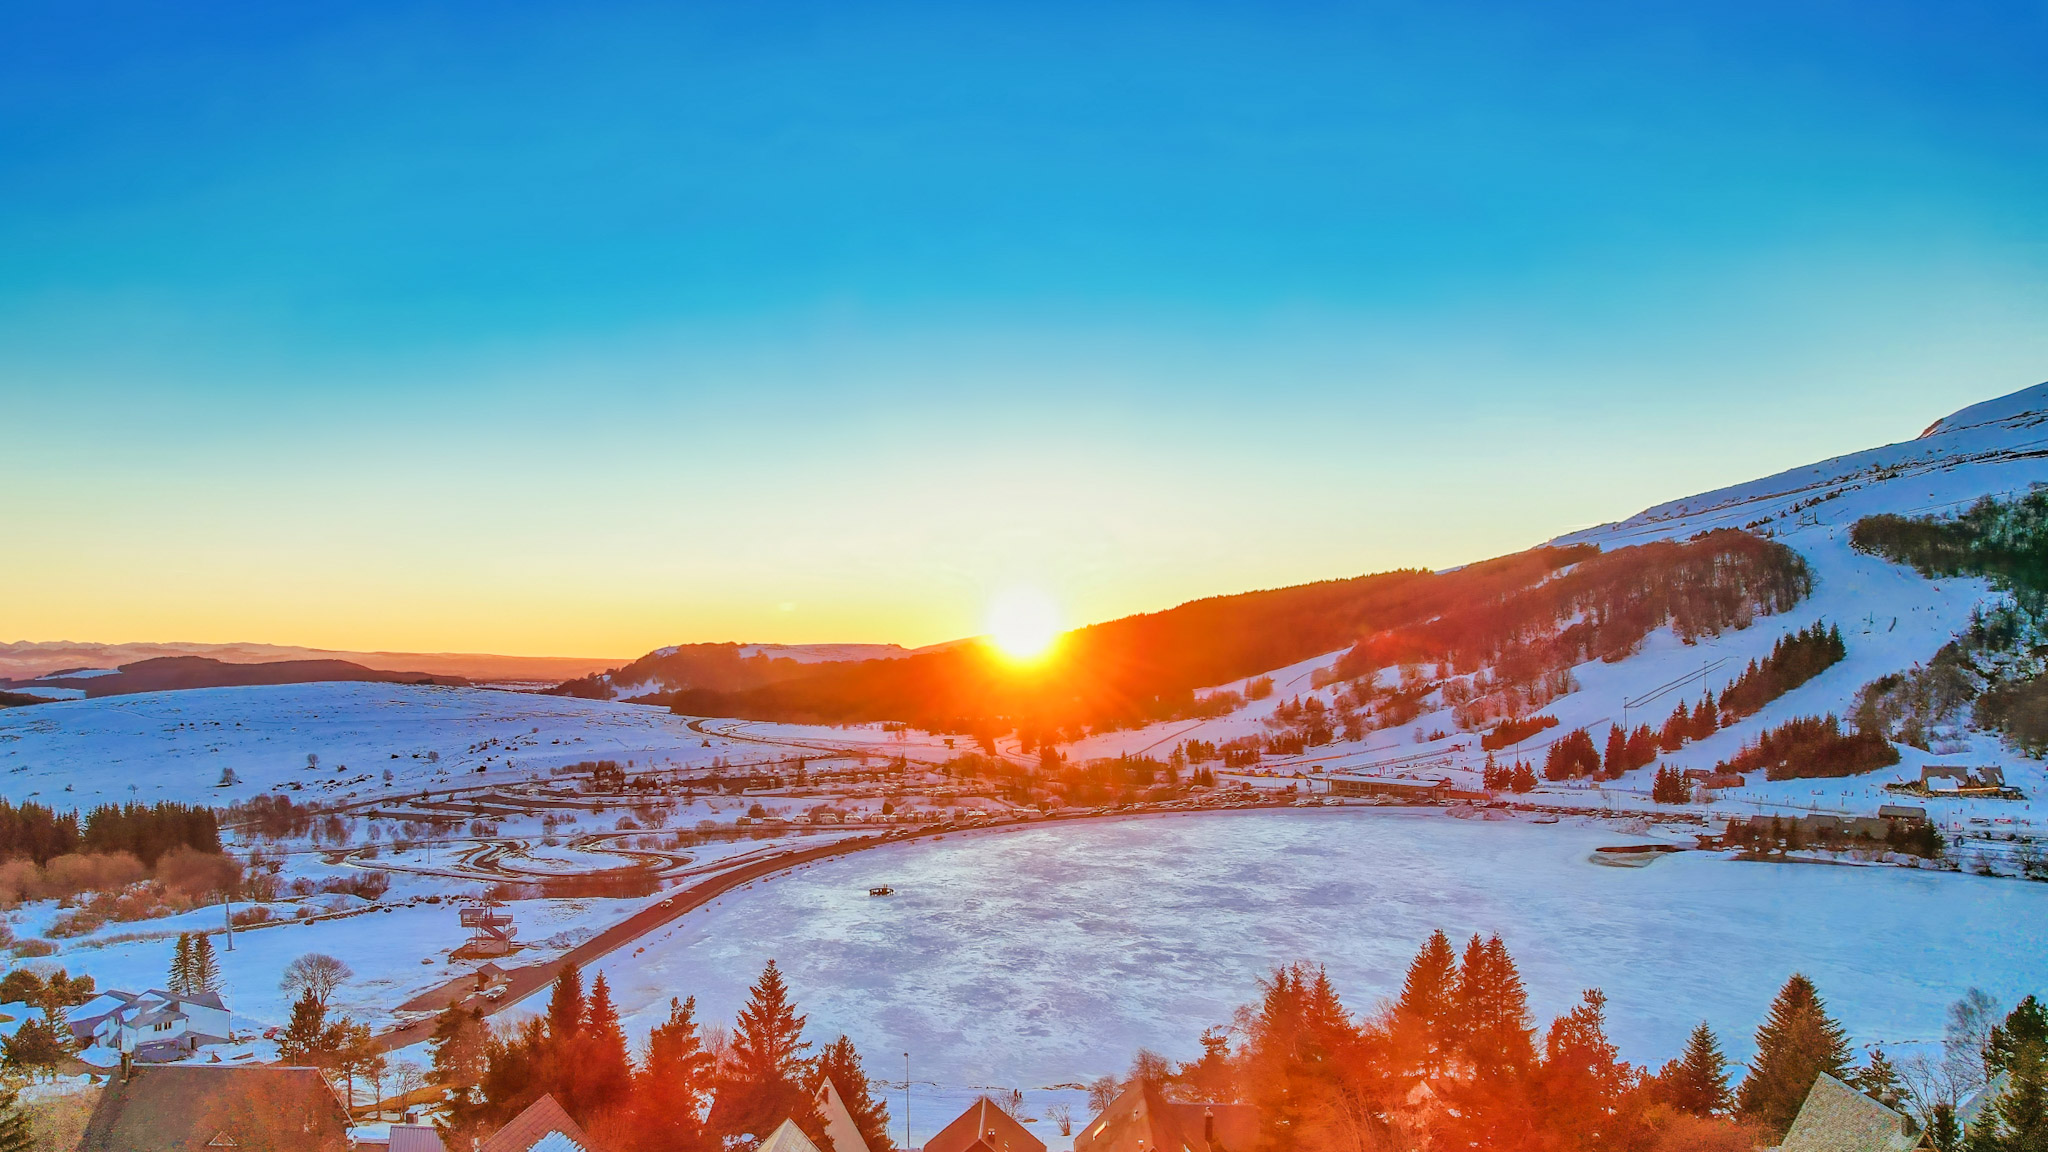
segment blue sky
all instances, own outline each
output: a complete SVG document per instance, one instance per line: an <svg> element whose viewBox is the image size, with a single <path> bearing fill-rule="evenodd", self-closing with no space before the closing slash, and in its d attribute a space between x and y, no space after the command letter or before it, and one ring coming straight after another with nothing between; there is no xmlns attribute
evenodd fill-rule
<svg viewBox="0 0 2048 1152"><path fill-rule="evenodd" d="M0 398L9 414L0 527L19 551L0 578L15 638L261 640L344 646L623 654L694 639L933 640L975 631L991 595L1019 583L1044 589L1075 624L1221 591L1492 555L1685 493L1911 434L1948 410L2048 378L2048 16L2024 5L533 5L70 5L15 5L0 50Z"/></svg>

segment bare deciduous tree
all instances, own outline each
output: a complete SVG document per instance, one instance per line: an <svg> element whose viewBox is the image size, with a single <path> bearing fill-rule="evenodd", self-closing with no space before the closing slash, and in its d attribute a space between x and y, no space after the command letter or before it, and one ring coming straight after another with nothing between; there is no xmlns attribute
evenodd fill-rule
<svg viewBox="0 0 2048 1152"><path fill-rule="evenodd" d="M325 1008L334 989L354 975L344 962L326 954L310 953L296 959L285 967L279 988L293 999L309 994Z"/></svg>

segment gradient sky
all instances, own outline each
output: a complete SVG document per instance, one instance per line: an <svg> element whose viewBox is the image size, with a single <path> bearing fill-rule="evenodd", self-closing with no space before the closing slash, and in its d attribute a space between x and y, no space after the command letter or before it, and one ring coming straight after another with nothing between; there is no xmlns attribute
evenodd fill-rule
<svg viewBox="0 0 2048 1152"><path fill-rule="evenodd" d="M1496 555L1663 500L1913 434L1951 409L2048 379L2048 24L2040 4L965 4L115 4L10 3L0 70L0 640L253 640L337 647L621 655L691 639L935 641L978 631L990 596L1011 584L1042 587L1076 624L1219 592Z"/></svg>

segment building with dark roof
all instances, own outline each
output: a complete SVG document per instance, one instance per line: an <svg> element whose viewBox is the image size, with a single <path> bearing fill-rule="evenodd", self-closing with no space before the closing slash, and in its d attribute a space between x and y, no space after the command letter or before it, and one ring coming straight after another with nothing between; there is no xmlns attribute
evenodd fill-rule
<svg viewBox="0 0 2048 1152"><path fill-rule="evenodd" d="M589 1138L551 1095L543 1095L497 1132L479 1145L478 1152L591 1152L593 1146Z"/></svg>
<svg viewBox="0 0 2048 1152"><path fill-rule="evenodd" d="M197 1152L207 1148L291 1149L295 1152L345 1152L349 1117L339 1097L316 1068L218 1065L135 1066L113 1078L97 1101L79 1145L79 1152Z"/></svg>
<svg viewBox="0 0 2048 1152"><path fill-rule="evenodd" d="M922 1152L1046 1152L1046 1146L986 1095L980 1097L962 1114L925 1142Z"/></svg>
<svg viewBox="0 0 2048 1152"><path fill-rule="evenodd" d="M1185 1103L1166 1100L1154 1085L1133 1083L1074 1137L1074 1152L1248 1152L1258 1140L1258 1115L1251 1105L1212 1103Z"/></svg>
<svg viewBox="0 0 2048 1152"><path fill-rule="evenodd" d="M1857 1091L1823 1072L1811 1087L1778 1152L1913 1152L1931 1147L1910 1118Z"/></svg>

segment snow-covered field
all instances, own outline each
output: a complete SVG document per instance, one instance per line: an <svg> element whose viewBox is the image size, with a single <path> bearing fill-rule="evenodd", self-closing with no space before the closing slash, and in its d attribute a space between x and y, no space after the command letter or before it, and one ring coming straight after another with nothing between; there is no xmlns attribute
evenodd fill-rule
<svg viewBox="0 0 2048 1152"><path fill-rule="evenodd" d="M365 683L213 688L77 700L0 710L0 795L17 802L32 797L60 807L86 807L111 800L174 800L221 805L286 786L299 801L365 799L396 791L461 787L545 778L553 768L589 760L631 761L637 768L692 768L722 758L737 763L776 759L801 750L699 733L662 708L491 690ZM944 756L942 741L895 741L877 727L789 731L871 749L877 755ZM232 770L240 783L220 788L223 770Z"/></svg>
<svg viewBox="0 0 2048 1152"><path fill-rule="evenodd" d="M1607 991L1613 1033L1626 1059L1656 1063L1676 1055L1690 1027L1707 1019L1741 1060L1776 988L1795 970L1810 974L1858 1042L1895 1044L1939 1037L1944 1007L1974 984L2009 1002L2048 989L2048 886L1900 869L1749 863L1688 851L1636 870L1589 863L1592 848L1642 840L1593 821L1543 825L1361 809L1303 809L1136 818L971 835L865 852L741 890L645 941L646 951L602 963L636 1041L664 1016L670 996L698 996L703 1019L729 1021L767 958L782 965L815 1041L850 1034L881 1075L895 1076L909 1050L918 1092L954 1103L926 1105L923 1131L960 1108L978 1086L1022 1087L1030 1109L1055 1098L1038 1090L1123 1070L1140 1045L1192 1059L1200 1032L1255 996L1257 980L1277 964L1305 959L1324 963L1354 1011L1396 993L1407 962L1429 931L1501 933L1521 966L1536 1016L1547 1021L1591 985ZM894 897L869 898L872 884L894 885Z"/></svg>

